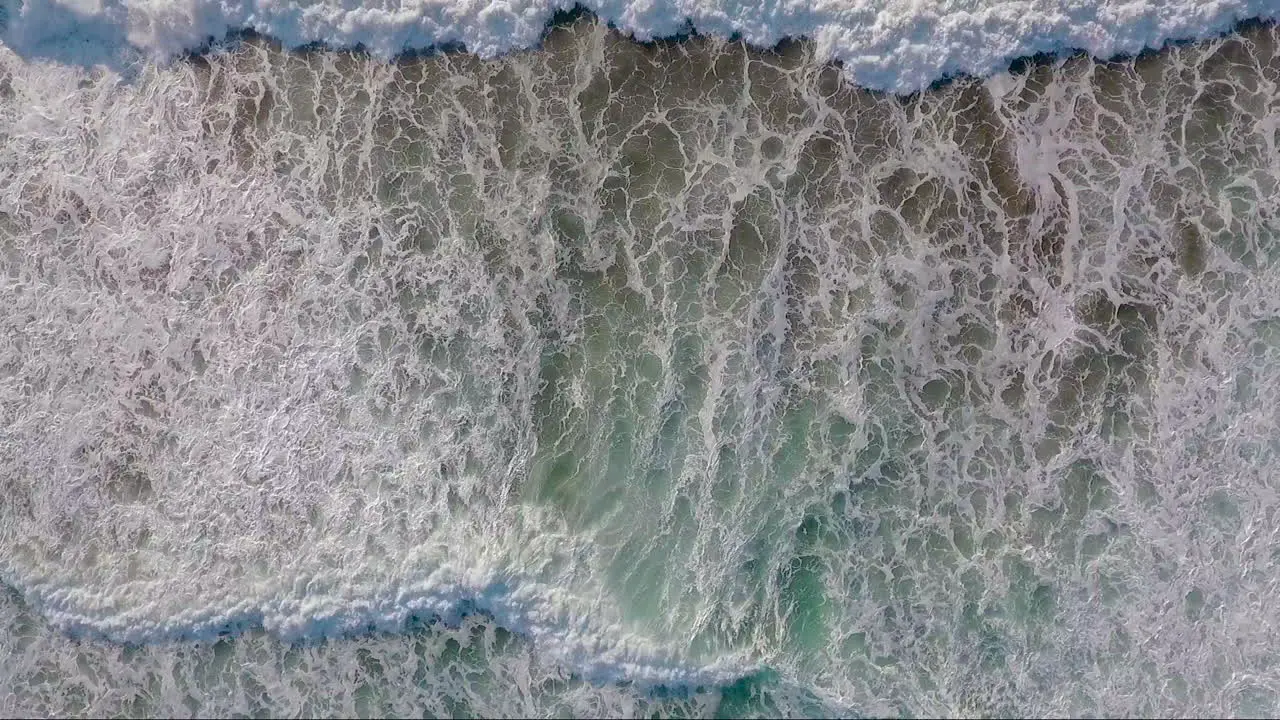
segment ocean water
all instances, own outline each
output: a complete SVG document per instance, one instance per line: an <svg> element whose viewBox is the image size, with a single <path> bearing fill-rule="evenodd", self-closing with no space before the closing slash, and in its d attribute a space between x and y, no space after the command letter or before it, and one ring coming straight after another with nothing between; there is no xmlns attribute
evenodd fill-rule
<svg viewBox="0 0 1280 720"><path fill-rule="evenodd" d="M641 44L591 15L560 16L537 48L488 58L460 51L386 58L345 49L285 48L256 34L172 61L135 57L88 66L7 40L0 48L0 610L0 715L487 716L1273 715L1279 711L1280 444L1280 29L1266 22L1119 60L1063 52L903 95L864 89L819 38L767 48L701 34Z"/></svg>

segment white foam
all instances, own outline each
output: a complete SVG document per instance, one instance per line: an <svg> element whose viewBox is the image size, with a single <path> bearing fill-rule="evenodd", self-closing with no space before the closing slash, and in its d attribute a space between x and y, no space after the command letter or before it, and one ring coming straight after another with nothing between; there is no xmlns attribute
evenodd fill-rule
<svg viewBox="0 0 1280 720"><path fill-rule="evenodd" d="M722 37L738 35L754 45L771 46L786 38L814 38L823 57L841 61L853 82L872 88L908 93L941 78L962 73L985 75L1004 68L1013 58L1077 48L1100 58L1133 53L1175 40L1212 36L1247 18L1280 18L1280 4L1268 0L838 0L586 0L580 4L641 41L677 34L691 26L699 32ZM6 0L8 20L2 41L24 55L82 64L119 61L139 54L162 60L202 46L237 29L254 29L293 47L319 42L335 46L362 46L378 56L391 57L406 50L460 43L483 58L537 45L551 16L575 5L565 0L54 0Z"/></svg>
<svg viewBox="0 0 1280 720"><path fill-rule="evenodd" d="M371 633L399 633L418 621L439 621L457 627L466 616L477 612L490 617L501 626L530 638L543 656L591 683L628 682L642 686L691 687L723 685L764 669L744 656L717 658L708 663L690 663L618 626L603 627L591 617L570 611L563 595L528 579L518 580L466 569L457 572L443 566L420 582L353 598L349 593L300 597L276 587L260 596L246 595L215 606L159 601L122 610L110 607L101 592L24 578L4 582L20 589L26 602L53 627L76 637L142 645L180 641L212 641L224 635L262 629L285 643L304 643Z"/></svg>
<svg viewBox="0 0 1280 720"><path fill-rule="evenodd" d="M1257 60L1225 65L1239 42L1204 43L1134 69L1068 64L1037 89L1024 73L987 88L956 87L910 102L823 91L830 74L808 62L786 75L753 61L742 75L691 79L702 66L734 67L739 49L691 47L695 62L598 90L637 49L584 23L574 52L528 53L489 66L458 58L396 70L375 60L322 53L285 57L260 45L140 73L137 81L0 55L0 306L0 409L0 574L60 629L139 642L216 634L226 627L263 627L235 645L276 649L230 665L276 676L269 715L358 713L291 710L293 640L395 628L413 613L451 616L474 607L525 633L558 670L644 682L732 678L738 651L868 714L955 715L1029 706L1056 715L1248 714L1227 704L1265 672L1275 611L1263 602L1275 567L1262 531L1273 525L1280 300L1274 249L1277 110L1266 81L1276 29L1248 32ZM0 667L49 665L50 672L0 675L0 715L172 714L105 709L69 692L59 706L5 703L77 660L0 632ZM316 695L356 694L357 683L338 660L308 664ZM103 667L153 668L169 687L172 643L156 643ZM381 638L440 673L411 633L326 644L331 658ZM582 232L533 219L571 211L596 223ZM1161 677L1185 677L1191 701L1160 699ZM1031 593L1053 601L1053 616L1017 617ZM479 715L639 715L618 711L474 712ZM244 714L215 691L199 715ZM384 683L389 694L419 687L412 670ZM96 698L141 685L123 670ZM560 457L580 461L577 476L556 469Z"/></svg>

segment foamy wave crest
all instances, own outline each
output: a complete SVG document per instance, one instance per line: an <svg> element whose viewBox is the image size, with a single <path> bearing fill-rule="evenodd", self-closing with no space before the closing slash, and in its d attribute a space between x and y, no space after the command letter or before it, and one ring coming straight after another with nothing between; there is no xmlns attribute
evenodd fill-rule
<svg viewBox="0 0 1280 720"><path fill-rule="evenodd" d="M738 36L755 45L771 46L786 38L814 38L823 57L842 61L852 81L871 88L905 92L915 91L941 78L961 73L984 75L1007 66L1011 58L1078 48L1100 57L1130 54L1174 40L1211 36L1244 19L1280 17L1280 6L1269 0L1129 0L1125 1L1021 0L768 0L742 3L735 0L588 0L578 4L641 40L670 36L690 29L716 36ZM290 47L322 42L334 46L360 46L387 58L405 51L459 43L485 58L536 45L554 14L576 6L565 0L276 0L6 0L8 21L2 41L25 55L78 63L112 62L140 54L163 60L202 46L236 29L251 29L274 36Z"/></svg>
<svg viewBox="0 0 1280 720"><path fill-rule="evenodd" d="M260 629L287 643L307 643L371 633L398 633L427 620L456 626L471 613L488 616L501 626L532 639L542 656L591 683L626 682L641 686L700 687L725 685L765 669L743 656L726 657L706 663L690 663L616 625L603 625L592 618L568 609L560 593L527 580L501 579L493 574L456 572L443 567L424 581L358 597L348 594L314 596L287 592L248 596L222 604L176 607L164 615L154 611L164 601L117 611L107 593L44 582L8 582L23 595L25 601L55 628L76 637L142 645L182 641L204 641ZM293 583L298 588L313 584L318 579Z"/></svg>

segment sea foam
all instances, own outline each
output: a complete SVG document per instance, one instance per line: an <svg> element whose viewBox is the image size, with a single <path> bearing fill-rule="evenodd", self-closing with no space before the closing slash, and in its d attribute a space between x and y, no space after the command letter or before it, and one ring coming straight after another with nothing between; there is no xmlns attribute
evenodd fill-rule
<svg viewBox="0 0 1280 720"><path fill-rule="evenodd" d="M284 52L260 42L139 73L137 81L0 52L0 307L0 532L0 575L26 603L0 602L0 715L351 715L374 686L408 702L391 715L466 715L438 699L465 687L476 716L648 715L635 686L721 682L764 665L837 706L871 714L1272 715L1275 562L1265 530L1274 526L1280 316L1274 26L1128 63L1067 62L982 82L957 82L908 102L841 86L809 42L779 56L703 39L651 51L583 21L547 37L545 52L513 54L494 64L455 54L394 66L364 55ZM476 609L538 652L501 655L489 690L475 692L462 660L438 661L451 631L389 633L423 615L454 619ZM588 698L573 711L529 704L557 692ZM138 707L121 705L147 675L162 689ZM558 683L562 673L628 681L588 688ZM388 650L376 672L352 673L372 645ZM169 642L249 628L228 643ZM790 699L761 716L816 715ZM124 642L72 643L45 627ZM293 640L345 639L295 650Z"/></svg>
<svg viewBox="0 0 1280 720"><path fill-rule="evenodd" d="M1135 53L1173 41L1212 36L1247 18L1273 19L1280 16L1280 6L1269 0L1034 0L764 0L755 3L730 0L588 0L577 4L641 41L672 36L690 30L719 37L739 37L756 46L772 46L789 37L814 39L821 57L840 61L852 82L873 89L909 93L956 74L986 75L1006 67L1015 57L1077 49L1102 58ZM407 51L460 44L484 58L538 45L552 16L576 5L565 0L219 0L4 0L0 14L8 20L0 40L23 55L77 64L118 63L144 56L163 61L221 39L233 30L249 29L275 37L289 47L320 43L338 47L360 46L378 56L391 57Z"/></svg>
<svg viewBox="0 0 1280 720"><path fill-rule="evenodd" d="M73 637L137 645L209 641L260 629L287 643L304 644L374 633L399 634L423 622L442 622L451 627L459 626L468 615L479 614L532 640L543 657L591 682L630 682L641 686L691 687L724 685L764 670L760 663L729 655L706 663L691 663L618 626L602 627L590 617L566 612L566 604L556 591L527 580L479 576L474 571L439 568L421 581L361 597L344 595L301 597L276 590L259 597L247 596L226 604L197 606L184 609L167 608L157 615L154 607L140 607L118 612L102 611L103 594L87 589L45 584L28 578L13 583L29 606L38 611L51 626Z"/></svg>

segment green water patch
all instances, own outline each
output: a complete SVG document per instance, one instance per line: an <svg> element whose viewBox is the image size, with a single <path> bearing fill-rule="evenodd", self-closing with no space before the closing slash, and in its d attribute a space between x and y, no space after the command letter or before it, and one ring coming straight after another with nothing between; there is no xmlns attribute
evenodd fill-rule
<svg viewBox="0 0 1280 720"><path fill-rule="evenodd" d="M746 676L720 689L718 695L718 703L710 717L726 720L743 718L798 717L817 718L857 718L866 716L856 712L851 708L825 700L808 687L783 678L777 671L766 669Z"/></svg>
<svg viewBox="0 0 1280 720"><path fill-rule="evenodd" d="M778 574L780 602L785 616L789 644L804 658L815 658L821 656L821 652L829 640L826 576L824 556L832 551L831 537L826 525L830 522L819 515L809 514L795 531L793 556Z"/></svg>

